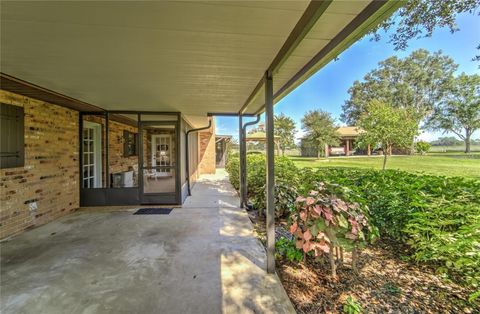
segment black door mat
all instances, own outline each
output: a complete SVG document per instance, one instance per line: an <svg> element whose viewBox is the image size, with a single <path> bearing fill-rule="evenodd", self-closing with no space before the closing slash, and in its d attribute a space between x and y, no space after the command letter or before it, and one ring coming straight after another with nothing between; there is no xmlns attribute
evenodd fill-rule
<svg viewBox="0 0 480 314"><path fill-rule="evenodd" d="M133 214L136 215L168 215L174 209L172 208L140 208Z"/></svg>

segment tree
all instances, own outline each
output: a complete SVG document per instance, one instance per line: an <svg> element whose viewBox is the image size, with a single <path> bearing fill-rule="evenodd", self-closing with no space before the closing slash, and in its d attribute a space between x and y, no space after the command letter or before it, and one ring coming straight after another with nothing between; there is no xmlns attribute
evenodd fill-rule
<svg viewBox="0 0 480 314"><path fill-rule="evenodd" d="M335 120L332 118L330 113L320 110L313 110L307 112L304 116L301 121L303 130L307 133L305 137L307 141L308 141L317 147L318 149L317 157L320 157L321 151L323 151L326 145L337 145L339 141L339 135L337 132L337 127L335 124Z"/></svg>
<svg viewBox="0 0 480 314"><path fill-rule="evenodd" d="M467 75L462 72L454 81L449 95L442 102L437 105L433 114L429 121L429 127L434 130L444 130L444 132L452 132L465 142L465 153L469 153L471 144L471 135L478 129L480 129L480 75Z"/></svg>
<svg viewBox="0 0 480 314"><path fill-rule="evenodd" d="M384 155L383 165L382 169L386 169L387 157L387 152L392 146L403 147L408 147L412 145L413 138L417 133L417 126L415 118L410 109L400 108L396 108L380 100L373 100L367 104L365 112L360 116L358 126L364 130L359 139L361 143L380 146Z"/></svg>
<svg viewBox="0 0 480 314"><path fill-rule="evenodd" d="M430 37L436 28L448 27L452 33L458 31L459 29L455 21L458 14L467 12L472 14L476 11L479 12L480 0L410 0L393 15L388 19L379 25L374 31L374 35L377 40L380 38L379 31L382 29L386 31L392 28L397 28L390 34L390 40L396 50L403 50L408 47L408 41L413 38L426 37ZM474 58L479 61L480 55Z"/></svg>
<svg viewBox="0 0 480 314"><path fill-rule="evenodd" d="M274 117L274 131L275 135L279 136L279 144L283 157L285 154L285 150L295 145L295 131L296 129L294 120L287 116L286 117L283 113Z"/></svg>
<svg viewBox="0 0 480 314"><path fill-rule="evenodd" d="M434 146L455 146L462 145L463 143L463 142L452 136L450 137L440 137L436 140L430 142L431 145Z"/></svg>
<svg viewBox="0 0 480 314"><path fill-rule="evenodd" d="M348 90L350 97L342 107L343 111L340 119L350 125L355 125L360 117L365 111L366 105L375 99L388 103L400 108L410 109L414 115L419 129L426 117L432 113L433 109L446 95L453 79L453 74L458 67L450 57L443 55L441 51L431 54L423 49L418 49L403 59L393 56L379 63L378 67L366 74L363 81L355 81L352 87Z"/></svg>
<svg viewBox="0 0 480 314"><path fill-rule="evenodd" d="M419 141L415 143L415 147L418 154L424 155L430 150L431 146L431 144L427 142L423 141Z"/></svg>

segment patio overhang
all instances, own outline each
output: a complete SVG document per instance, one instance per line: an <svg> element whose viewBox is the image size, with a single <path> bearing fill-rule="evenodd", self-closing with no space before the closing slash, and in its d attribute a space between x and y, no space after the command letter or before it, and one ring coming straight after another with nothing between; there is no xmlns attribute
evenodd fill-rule
<svg viewBox="0 0 480 314"><path fill-rule="evenodd" d="M73 1L60 2L51 1L1 1L1 89L55 103L81 111L136 112L141 127L140 112L173 113L185 119L193 129L204 126L211 115L238 115L241 147L240 156L241 192L243 204L245 189L246 169L243 115L257 116L265 110L266 132L266 180L267 272L275 272L274 157L274 104L394 12L405 1L369 0L345 1L341 0L299 1L260 1L256 2L234 1L186 2L182 1L93 2ZM181 198L180 175L177 171L175 180L177 200ZM180 151L180 133L177 132L176 151ZM176 119L174 129L180 129L180 119ZM105 114L107 124L111 113ZM177 168L181 162L177 154Z"/></svg>
<svg viewBox="0 0 480 314"><path fill-rule="evenodd" d="M159 2L55 2L35 1L31 2L3 1L1 5L1 72L78 101L107 110L174 111L183 113L196 127L205 124L207 113L232 113L253 114L264 111L264 72L269 71L274 74L273 90L275 103L403 4L399 1L367 1L282 1L242 2L238 1L188 2L179 1ZM2 76L2 88L11 88L13 92L20 92L11 84L5 84Z"/></svg>

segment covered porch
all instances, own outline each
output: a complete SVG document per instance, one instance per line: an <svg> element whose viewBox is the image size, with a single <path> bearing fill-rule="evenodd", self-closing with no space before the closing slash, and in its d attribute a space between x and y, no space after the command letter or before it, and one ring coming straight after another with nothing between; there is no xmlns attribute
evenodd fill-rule
<svg viewBox="0 0 480 314"><path fill-rule="evenodd" d="M251 223L246 212L238 207L239 199L224 172L220 171L215 175L203 175L192 191L192 195L181 208L176 208L168 215L134 215L135 207L106 207L86 208L2 243L1 273L2 283L2 295L0 307L3 313L238 313L295 313L293 308L277 276L267 275L265 249L253 234Z"/></svg>
<svg viewBox="0 0 480 314"><path fill-rule="evenodd" d="M2 154L13 160L0 172L3 178L0 238L7 238L2 244L2 308L8 312L59 313L121 312L130 313L160 312L165 313L267 312L286 313L294 311L275 274L274 187L274 104L394 12L402 1L336 1L272 1L250 2L232 1L192 2L177 1L101 2L7 2L1 2L1 83L0 99L15 127L2 132L18 149L2 148ZM254 237L244 207L246 182L245 131L247 117L258 117L264 113L266 122L267 230L268 241L266 251ZM215 151L215 135L210 131L202 137L199 132L212 130L212 117L221 115L238 116L239 123L241 188L239 199L224 178L205 178L193 185L201 169L208 169L201 161L211 153L193 154L203 143ZM134 216L131 211L141 204L171 204L177 206L169 216ZM97 204L126 206L126 210L83 209Z"/></svg>

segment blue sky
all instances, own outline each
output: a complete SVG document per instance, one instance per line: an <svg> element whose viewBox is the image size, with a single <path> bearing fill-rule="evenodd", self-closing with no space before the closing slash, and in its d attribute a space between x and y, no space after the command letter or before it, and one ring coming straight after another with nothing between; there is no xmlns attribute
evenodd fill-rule
<svg viewBox="0 0 480 314"><path fill-rule="evenodd" d="M341 108L345 100L349 98L348 89L355 80L361 80L367 72L375 68L379 62L393 55L403 58L413 51L422 48L432 52L440 50L445 54L453 58L459 66L458 73L465 72L469 74L480 73L478 62L471 61L474 56L480 53L476 48L480 41L480 19L477 15L467 14L458 15L457 22L460 30L452 34L447 28L436 30L430 38L413 39L409 43L409 47L404 51L395 51L392 44L388 42L388 36L383 35L379 42L371 41L369 36L364 38L353 45L339 56L339 60L331 62L323 68L275 105L274 114L282 113L293 118L297 125L297 137L301 137L302 133L300 120L306 111L316 109L328 110L337 120L337 124L341 124L340 118ZM216 122L216 134L229 134L238 137L238 118L226 117L217 117ZM431 140L444 135L440 132L426 132L420 135L420 139ZM474 138L480 138L480 132L478 131L474 134Z"/></svg>

